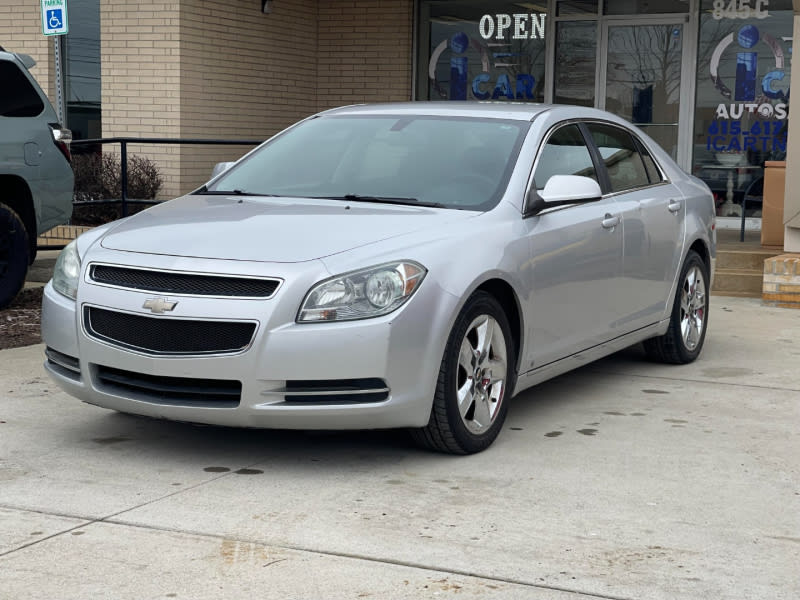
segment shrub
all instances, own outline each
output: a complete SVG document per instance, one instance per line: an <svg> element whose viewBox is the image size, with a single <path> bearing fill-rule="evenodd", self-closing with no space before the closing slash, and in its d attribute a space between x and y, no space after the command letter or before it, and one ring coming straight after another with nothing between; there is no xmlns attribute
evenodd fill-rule
<svg viewBox="0 0 800 600"><path fill-rule="evenodd" d="M99 225L121 217L121 163L119 155L111 153L92 153L73 156L72 166L75 176L74 203L72 223L83 225ZM135 200L154 200L163 184L163 180L155 163L148 158L131 154L128 158L128 173L127 198ZM144 210L148 206L139 204L132 204L127 207L129 215ZM102 204L81 204L88 202L102 202Z"/></svg>

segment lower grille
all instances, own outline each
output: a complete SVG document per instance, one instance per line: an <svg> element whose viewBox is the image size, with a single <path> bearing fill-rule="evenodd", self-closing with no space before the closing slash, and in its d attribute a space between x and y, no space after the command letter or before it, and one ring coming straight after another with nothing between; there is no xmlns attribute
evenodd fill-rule
<svg viewBox="0 0 800 600"><path fill-rule="evenodd" d="M197 379L147 375L99 365L95 365L96 386L102 391L152 403L165 405L216 408L234 408L240 405L242 382L230 380Z"/></svg>
<svg viewBox="0 0 800 600"><path fill-rule="evenodd" d="M359 404L380 402L389 398L389 390L385 381L379 378L363 378L359 379L325 380L289 380L283 389L267 391L262 394L273 396L283 396L284 402L292 404Z"/></svg>
<svg viewBox="0 0 800 600"><path fill-rule="evenodd" d="M113 311L87 306L84 310L84 321L87 334L97 339L125 348L153 354L168 355L188 355L234 353L246 349L250 344L256 329L256 324L251 322L207 321L151 317Z"/></svg>
<svg viewBox="0 0 800 600"><path fill-rule="evenodd" d="M47 346L45 352L48 366L58 373L66 377L76 380L80 380L81 375L79 359L59 352Z"/></svg>

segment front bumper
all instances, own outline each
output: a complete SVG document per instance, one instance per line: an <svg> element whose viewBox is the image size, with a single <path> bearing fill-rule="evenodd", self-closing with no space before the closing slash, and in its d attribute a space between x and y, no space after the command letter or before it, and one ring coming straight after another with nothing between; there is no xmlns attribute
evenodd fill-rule
<svg viewBox="0 0 800 600"><path fill-rule="evenodd" d="M228 426L298 429L362 429L424 426L428 421L440 363L457 299L444 291L429 277L410 301L394 313L378 318L341 323L297 324L293 321L304 296L312 284L330 275L318 261L297 264L235 263L235 274L280 277L284 283L273 298L266 300L171 296L179 305L169 315L154 315L142 305L156 293L99 286L88 278L88 263L85 258L76 302L64 297L47 284L43 298L42 334L49 353L44 367L57 384L68 393L88 403L123 412L181 421ZM120 347L88 335L83 312L89 306L154 318L251 321L258 323L251 346L233 354L185 356L159 356ZM134 266L181 271L223 273L232 268L230 262L140 255ZM242 388L237 403L209 401L206 393L217 382L238 382ZM122 372L154 385L147 391L109 383L108 375ZM102 250L88 260L110 264L130 264L130 255ZM164 383L186 385L179 396L158 393ZM365 387L359 393L334 393L343 383ZM297 392L313 385L312 394ZM194 397L192 389L205 392ZM383 394L371 393L381 387Z"/></svg>

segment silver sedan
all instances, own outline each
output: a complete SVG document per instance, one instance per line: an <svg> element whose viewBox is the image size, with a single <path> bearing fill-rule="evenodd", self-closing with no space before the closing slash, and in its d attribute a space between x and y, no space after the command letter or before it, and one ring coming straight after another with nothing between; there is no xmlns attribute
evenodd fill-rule
<svg viewBox="0 0 800 600"><path fill-rule="evenodd" d="M63 250L44 296L42 326L48 374L68 393L88 403L128 413L199 423L262 428L331 429L409 428L417 442L442 452L475 453L489 446L501 430L512 394L639 341L654 360L687 364L701 353L707 324L708 295L715 259L714 199L705 184L682 171L646 134L613 115L589 108L518 104L412 103L340 108L315 115L278 134L193 193L86 233Z"/></svg>

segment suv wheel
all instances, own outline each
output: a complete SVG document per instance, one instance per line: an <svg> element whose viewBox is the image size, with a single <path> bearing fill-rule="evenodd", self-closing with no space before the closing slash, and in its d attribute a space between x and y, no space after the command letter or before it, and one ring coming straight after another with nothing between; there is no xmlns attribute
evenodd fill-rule
<svg viewBox="0 0 800 600"><path fill-rule="evenodd" d="M30 254L28 235L22 220L16 212L5 204L0 203L0 308L6 307L16 296L23 286L27 272Z"/></svg>

